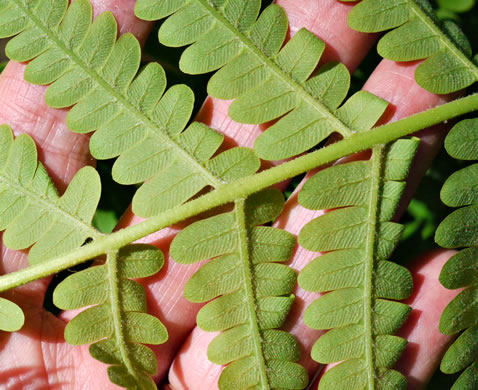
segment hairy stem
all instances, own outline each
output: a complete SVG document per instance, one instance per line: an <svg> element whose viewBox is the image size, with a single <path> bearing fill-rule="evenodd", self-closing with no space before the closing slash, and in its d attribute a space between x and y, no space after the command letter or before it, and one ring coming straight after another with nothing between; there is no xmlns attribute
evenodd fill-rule
<svg viewBox="0 0 478 390"><path fill-rule="evenodd" d="M245 218L245 199L240 199L236 201L235 213L236 215L236 221L240 244L239 251L245 286L244 285L245 294L247 298L247 308L250 325L252 340L254 347L254 353L257 359L258 368L260 379L260 385L262 390L270 390L269 382L267 376L267 368L262 347L261 336L260 330L258 324L255 288L253 284L254 277L252 275L250 254L248 244L248 233Z"/></svg>
<svg viewBox="0 0 478 390"><path fill-rule="evenodd" d="M118 231L107 236L103 236L89 244L61 256L27 268L17 272L0 277L0 292L16 287L61 271L117 248L119 248L159 230L216 207L245 197L277 183L298 175L347 155L368 149L376 145L388 143L397 139L428 127L432 126L478 109L478 94L474 94L392 123L377 127L371 131L353 134L351 137L281 165L221 186L217 189L198 198L169 210L138 224Z"/></svg>
<svg viewBox="0 0 478 390"><path fill-rule="evenodd" d="M139 384L139 379L133 366L126 344L124 329L122 322L123 317L122 314L122 299L119 287L118 250L114 250L112 251L108 251L106 264L108 273L109 292L110 306L112 311L112 315L114 328L115 341L118 347L122 362L128 371L135 379Z"/></svg>
<svg viewBox="0 0 478 390"><path fill-rule="evenodd" d="M375 388L375 373L374 338L372 322L373 316L374 296L373 298L375 269L375 256L377 245L379 204L380 190L382 184L382 165L384 158L384 145L379 145L373 148L372 162L371 189L370 198L368 206L367 231L366 235L365 254L364 291L364 323L365 345L365 355L368 386L371 390Z"/></svg>

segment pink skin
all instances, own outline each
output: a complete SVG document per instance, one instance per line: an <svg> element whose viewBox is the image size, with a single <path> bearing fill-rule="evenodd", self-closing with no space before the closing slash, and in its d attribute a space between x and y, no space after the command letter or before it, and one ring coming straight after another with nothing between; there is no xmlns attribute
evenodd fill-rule
<svg viewBox="0 0 478 390"><path fill-rule="evenodd" d="M118 388L109 382L104 365L91 358L86 347L74 347L65 343L62 336L65 323L73 316L74 312L64 312L58 319L42 309L43 296L49 280L42 280L5 294L22 305L27 317L24 329L14 334L0 334L0 386L12 389L109 389ZM201 265L183 267L168 258L168 246L180 227L172 227L151 235L141 241L153 243L163 250L167 259L164 269L157 275L144 281L148 294L148 306L151 314L158 316L169 329L169 342L154 348L159 358L158 381L164 380L167 372L174 389L217 389L217 379L222 368L208 362L206 354L207 344L215 335L195 328L195 316L201 305L188 303L183 297L182 289L189 278ZM26 132L33 136L39 147L39 155L61 192L80 167L95 164L88 152L88 136L75 135L66 128L65 121L66 111L47 108L43 99L45 88L29 85L23 81L24 64L10 63L0 78L0 122L9 123L17 134ZM408 375L414 388L419 388L430 378L449 339L436 331L441 308L456 294L440 287L436 275L449 252L428 255L418 260L415 278L423 283L411 303L416 313L425 308L420 315L420 321L406 325L408 336L415 351L415 358L400 362L402 372ZM283 0L277 2L284 7L289 15L291 36L301 27L307 27L329 44L323 59L343 61L350 70L355 69L377 37L351 31L346 24L346 16L350 6L331 0ZM413 82L414 64L397 64L384 60L364 87L393 103L386 120L393 120L441 103L443 99L422 90ZM240 125L230 120L227 115L228 102L208 98L198 118L226 135L231 144L250 146L264 127ZM303 347L303 363L312 375L319 366L306 356L319 333L302 324L303 308L318 296L297 288L297 300L286 326L299 340ZM131 15L135 0L95 0L94 5L95 15L105 10L111 10L117 18L121 33L132 31L141 41L150 30L150 24L139 21ZM302 226L320 213L306 210L299 206L294 195L276 224L296 235ZM439 145L441 136L431 132L424 139L424 144L417 159L417 165L423 173ZM2 265L0 273L12 272L27 265L25 253L11 252L2 246ZM298 247L290 264L298 271L318 255ZM129 211L121 222L120 228L136 223L140 220ZM418 182L421 173L416 170L419 174L410 179L410 189ZM433 313L428 309L436 304Z"/></svg>

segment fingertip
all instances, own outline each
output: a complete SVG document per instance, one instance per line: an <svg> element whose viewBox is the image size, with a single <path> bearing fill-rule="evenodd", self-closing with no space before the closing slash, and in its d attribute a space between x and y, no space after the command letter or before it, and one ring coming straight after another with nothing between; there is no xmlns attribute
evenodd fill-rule
<svg viewBox="0 0 478 390"><path fill-rule="evenodd" d="M213 390L218 389L218 379L224 367L210 362L207 355L208 344L219 334L217 333L211 333L203 331L197 327L191 333L182 346L173 362L169 371L169 378L170 386L175 390L187 390L191 389L200 390Z"/></svg>

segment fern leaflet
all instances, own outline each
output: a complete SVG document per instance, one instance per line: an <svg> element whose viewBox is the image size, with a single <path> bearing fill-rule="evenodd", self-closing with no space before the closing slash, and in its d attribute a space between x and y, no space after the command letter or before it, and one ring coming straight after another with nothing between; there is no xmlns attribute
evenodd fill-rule
<svg viewBox="0 0 478 390"><path fill-rule="evenodd" d="M140 45L131 34L125 34L116 41L117 27L114 17L108 12L101 14L91 24L92 10L88 0L77 0L68 7L68 0L6 0L0 2L0 11L3 23L0 30L0 37L17 36L8 43L6 51L10 58L17 61L31 60L25 71L26 80L35 84L52 84L46 91L46 102L53 107L72 107L67 117L68 127L79 134L95 131L90 142L90 151L95 158L106 159L119 156L113 167L113 178L121 184L132 184L151 179L138 193L133 202L133 211L143 217L148 217L185 202L207 186L216 188L240 171L247 175L259 169L259 161L248 148L234 148L213 157L223 140L223 136L201 124L193 123L185 130L193 108L193 92L184 85L176 85L165 92L166 80L163 69L157 63L150 63L137 74L140 63Z"/></svg>
<svg viewBox="0 0 478 390"><path fill-rule="evenodd" d="M25 319L24 315L20 307L14 303L4 298L0 298L0 330L3 331L12 332L20 330L23 326Z"/></svg>
<svg viewBox="0 0 478 390"><path fill-rule="evenodd" d="M155 20L169 16L159 29L159 39L164 45L177 46L192 45L185 50L179 65L184 72L196 74L219 70L211 79L208 86L209 95L222 99L236 99L229 108L229 116L240 123L260 124L281 118L256 139L255 149L259 157L268 160L277 160L295 156L312 148L334 131L347 138L354 130L342 121L342 114L352 111L366 110L368 101L366 92L355 95L343 106L337 110L347 94L350 82L350 75L342 63L330 63L322 66L316 74L312 75L325 48L325 43L304 28L298 31L290 41L283 46L288 26L287 15L279 5L270 5L259 15L261 0L241 0L219 1L195 0L165 0L160 2L153 0L138 0L135 9L137 16L146 20Z"/></svg>
<svg viewBox="0 0 478 390"><path fill-rule="evenodd" d="M445 264L440 275L440 282L448 289L466 288L458 296L453 299L445 309L440 320L440 332L451 335L465 330L452 345L444 356L441 365L441 370L446 373L456 373L465 369L453 386L452 390L477 388L478 384L478 362L477 358L478 348L478 277L477 258L478 252L477 243L478 237L477 233L478 219L477 205L478 195L476 188L478 184L478 164L473 164L449 176L441 191L442 202L451 207L462 207L449 215L439 226L436 232L436 242L444 248L460 248L467 247L456 254ZM478 119L468 119L460 122L452 129L446 139L445 146L447 151L452 157L462 160L478 160L477 142L478 132Z"/></svg>
<svg viewBox="0 0 478 390"><path fill-rule="evenodd" d="M289 259L295 246L295 238L285 231L260 225L274 220L282 210L284 201L281 193L274 189L268 189L253 195L246 200L236 200L234 211L212 217L192 224L177 235L171 246L171 255L178 263L191 264L204 259L215 258L191 277L185 288L185 297L194 302L205 302L217 298L202 308L197 317L198 326L207 331L225 331L212 341L208 349L208 359L217 364L229 364L224 370L219 380L219 387L224 390L267 389L285 388L290 389L303 389L307 384L308 379L305 369L296 363L300 354L297 342L292 335L276 329L285 321L293 300L291 293L295 285L296 275L292 269L276 262L283 262Z"/></svg>
<svg viewBox="0 0 478 390"><path fill-rule="evenodd" d="M141 285L129 278L142 278L156 274L161 268L164 262L163 254L155 247L142 244L132 244L118 251L108 251L106 264L89 268L70 276L58 285L53 294L54 304L62 309L69 310L95 305L82 312L69 322L65 330L65 339L71 344L76 345L93 343L90 347L90 353L95 359L110 365L108 372L110 380L117 385L130 389L156 389L156 385L148 374L153 375L157 370L157 361L152 350L140 344L162 344L168 339L166 328L157 318L147 314L145 290Z"/></svg>
<svg viewBox="0 0 478 390"><path fill-rule="evenodd" d="M333 166L320 172L307 182L299 194L299 201L304 207L317 210L339 208L309 222L299 234L299 243L305 248L312 251L327 251L304 268L299 277L299 284L306 290L321 292L332 291L309 305L304 316L305 323L315 329L333 329L317 340L311 352L312 358L321 363L344 362L327 371L320 382L320 389L388 389L393 390L406 388L406 379L399 373L391 369L400 356L406 345L406 341L391 334L398 330L407 318L410 308L403 304L389 299L398 300L408 297L412 290L412 279L408 270L388 260L400 238L403 228L398 224L389 222L393 217L404 187L410 164L415 154L418 143L417 139L398 140L392 145L373 147L371 159ZM381 116L386 105L382 102L382 110L375 110L376 120Z"/></svg>
<svg viewBox="0 0 478 390"><path fill-rule="evenodd" d="M478 81L478 56L472 57L471 45L465 35L455 23L448 20L441 23L436 16L428 0L364 0L353 8L349 15L349 26L357 31L368 32L379 32L394 29L381 38L377 48L380 55L386 58L397 61L408 61L426 59L416 70L415 77L418 84L424 88L434 93L444 94L460 90Z"/></svg>
<svg viewBox="0 0 478 390"><path fill-rule="evenodd" d="M156 359L152 351L136 343L160 344L167 339L167 332L159 320L146 314L146 302L144 290L139 284L128 279L150 276L158 272L163 263L163 254L154 247L143 245L133 245L108 253L106 265L91 268L72 275L60 284L54 292L54 302L60 309L76 309L89 305L98 304L75 317L66 327L65 339L73 344L86 344L107 337L108 339L90 347L92 356L103 362L114 365L107 370L113 383L129 388L155 388L154 382L143 371L153 375L156 370ZM99 176L93 168L85 167L77 173L63 195L59 197L43 165L37 162L37 151L33 140L27 135L20 135L15 140L9 126L0 126L0 229L4 230L3 243L11 249L29 249L29 260L31 264L46 263L48 259L70 251L83 245L87 239L97 239L102 235L90 225L98 203L101 189ZM23 314L18 306L0 297L0 327L4 330L18 330L23 324Z"/></svg>

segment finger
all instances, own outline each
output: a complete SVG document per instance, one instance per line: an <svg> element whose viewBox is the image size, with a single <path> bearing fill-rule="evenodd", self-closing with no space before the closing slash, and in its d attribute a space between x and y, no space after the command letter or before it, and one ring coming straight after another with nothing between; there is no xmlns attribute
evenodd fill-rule
<svg viewBox="0 0 478 390"><path fill-rule="evenodd" d="M411 268L414 284L414 292L412 297L404 302L412 306L412 311L406 323L400 330L397 335L408 340L407 348L395 368L407 377L409 390L423 389L439 366L442 357L452 341L453 337L445 335L439 332L439 323L442 312L451 300L458 294L461 290L448 290L439 283L439 275L444 265L456 252L452 251L438 250L421 257Z"/></svg>
<svg viewBox="0 0 478 390"><path fill-rule="evenodd" d="M384 123L404 117L424 110L442 103L450 97L437 96L421 89L415 82L413 77L416 63L398 64L384 59L373 73L365 87L369 91L378 95L391 103L389 108L382 121ZM302 346L302 357L300 362L308 371L311 378L320 366L310 358L310 352L313 345L323 332L308 328L303 321L304 312L307 306L320 296L319 294L308 292L297 286L295 293L295 300L285 328L297 337ZM297 235L306 223L325 212L308 210L297 204L297 189L286 204L285 210L278 219L275 226L286 230ZM181 350L172 367L170 374L170 380L173 387L190 386L202 375L196 370L182 371L182 367L195 365L193 357L201 352L190 346ZM290 265L299 272L312 260L320 255L298 246ZM430 156L436 149L436 145L441 138L431 134L425 141L420 151L420 158L425 161L424 165L430 161ZM199 340L203 340L207 336L199 336L202 332L198 329L195 329L190 339L196 341L197 348L204 347ZM221 369L208 367L207 372ZM418 181L418 175L413 180ZM424 167L419 170L424 172ZM408 104L402 104L404 100ZM418 171L412 173L417 175Z"/></svg>
<svg viewBox="0 0 478 390"><path fill-rule="evenodd" d="M412 390L424 389L438 367L443 355L454 338L439 333L438 326L441 314L446 306L457 294L458 290L448 290L439 283L439 274L444 264L456 252L440 250L428 253L417 260L411 270L414 282L414 295L404 302L411 306L412 310L405 324L396 335L408 339L408 344L401 358L394 368L403 374L409 380L407 389ZM320 378L315 384L313 388L317 390ZM333 366L326 366L325 372Z"/></svg>
<svg viewBox="0 0 478 390"><path fill-rule="evenodd" d="M184 299L183 292L184 285L200 266L200 264L185 267L177 264L168 259L164 270L150 281L148 287L152 298L150 312L160 318L170 330L168 342L154 349L160 358L159 378L169 369L171 360L183 341L195 325L195 316L201 305L192 304ZM351 36L350 40L344 40L337 47L331 46L327 48L325 56L329 59L344 59L350 70L354 68L376 39L370 35L354 32L347 27L347 13L350 7L334 0L326 0L318 2L314 0L306 0L302 2L292 1L281 1L287 12L294 13L290 25L292 34L302 27L306 27L323 39L333 42L337 35L341 35L345 30ZM260 126L241 125L230 120L227 113L228 103L214 99L209 99L203 107L197 119L224 133L232 143L244 146L250 146L257 135L262 131ZM148 237L147 242L153 242L166 252L175 230L166 229ZM124 227L138 222L142 219L134 217L129 210L120 226ZM325 20L329 18L335 18L334 28ZM307 14L306 7L311 7Z"/></svg>

